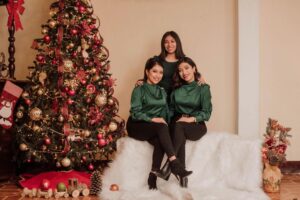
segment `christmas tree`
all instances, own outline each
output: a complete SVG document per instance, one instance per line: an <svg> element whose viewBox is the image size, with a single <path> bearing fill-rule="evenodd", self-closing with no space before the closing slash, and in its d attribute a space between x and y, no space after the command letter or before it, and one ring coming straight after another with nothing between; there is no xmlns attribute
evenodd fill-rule
<svg viewBox="0 0 300 200"><path fill-rule="evenodd" d="M31 84L24 91L19 105L16 110L16 135L18 147L17 161L23 163L41 163L57 167L63 170L70 169L94 169L95 164L104 160L108 160L116 149L116 140L124 135L124 121L118 115L118 100L113 97L114 89L114 80L109 72L108 49L103 46L103 39L99 32L99 19L93 15L93 8L89 0L61 0L50 4L50 19L43 25L41 30L43 37L34 40L32 47L37 51L34 66L29 67L30 74L28 78Z"/></svg>

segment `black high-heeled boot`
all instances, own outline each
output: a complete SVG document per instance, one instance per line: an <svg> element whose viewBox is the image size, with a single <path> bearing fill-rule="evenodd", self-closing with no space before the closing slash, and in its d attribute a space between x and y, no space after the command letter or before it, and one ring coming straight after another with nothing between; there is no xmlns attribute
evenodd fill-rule
<svg viewBox="0 0 300 200"><path fill-rule="evenodd" d="M156 174L152 172L149 173L148 181L148 185L150 190L156 190L157 188L157 183L156 185L157 178Z"/></svg>
<svg viewBox="0 0 300 200"><path fill-rule="evenodd" d="M171 172L176 176L183 177L189 176L188 175L192 174L192 171L188 171L183 168L185 167L183 167L178 159L174 159L176 160L170 161Z"/></svg>
<svg viewBox="0 0 300 200"><path fill-rule="evenodd" d="M180 177L180 186L184 188L187 188L188 186L188 177Z"/></svg>
<svg viewBox="0 0 300 200"><path fill-rule="evenodd" d="M157 172L155 173L157 177L161 178L167 181L169 179L171 172L170 163L168 159L167 160L166 162L161 169Z"/></svg>

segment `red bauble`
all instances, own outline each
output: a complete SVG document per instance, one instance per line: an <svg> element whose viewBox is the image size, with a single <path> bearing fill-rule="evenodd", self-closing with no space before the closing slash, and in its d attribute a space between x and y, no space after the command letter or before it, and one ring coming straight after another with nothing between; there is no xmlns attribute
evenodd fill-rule
<svg viewBox="0 0 300 200"><path fill-rule="evenodd" d="M82 160L85 161L87 160L86 156L82 156Z"/></svg>
<svg viewBox="0 0 300 200"><path fill-rule="evenodd" d="M41 188L44 190L48 190L50 187L50 181L47 179L43 179L41 183Z"/></svg>
<svg viewBox="0 0 300 200"><path fill-rule="evenodd" d="M44 139L44 143L47 145L50 145L51 143L51 139L49 137L45 137Z"/></svg>
<svg viewBox="0 0 300 200"><path fill-rule="evenodd" d="M79 6L78 9L80 13L84 13L86 10L87 9L83 6Z"/></svg>
<svg viewBox="0 0 300 200"><path fill-rule="evenodd" d="M78 30L76 29L71 29L71 31L70 31L72 35L76 35L78 32Z"/></svg>
<svg viewBox="0 0 300 200"><path fill-rule="evenodd" d="M53 59L52 62L53 65L57 65L57 60L55 59Z"/></svg>
<svg viewBox="0 0 300 200"><path fill-rule="evenodd" d="M74 101L72 99L68 99L67 102L69 105L72 105Z"/></svg>
<svg viewBox="0 0 300 200"><path fill-rule="evenodd" d="M64 92L68 92L70 89L68 87L64 87L63 90Z"/></svg>
<svg viewBox="0 0 300 200"><path fill-rule="evenodd" d="M31 104L31 100L30 99L26 99L25 102L28 106L29 105Z"/></svg>
<svg viewBox="0 0 300 200"><path fill-rule="evenodd" d="M44 55L40 54L39 53L36 57L36 60L39 62L43 62L44 60Z"/></svg>
<svg viewBox="0 0 300 200"><path fill-rule="evenodd" d="M51 39L49 35L45 35L44 38L43 38L45 43L50 43Z"/></svg>
<svg viewBox="0 0 300 200"><path fill-rule="evenodd" d="M106 140L102 138L103 139L99 139L98 141L98 145L101 147L106 145Z"/></svg>
<svg viewBox="0 0 300 200"><path fill-rule="evenodd" d="M88 103L92 102L91 101L91 98L87 98L86 101Z"/></svg>
<svg viewBox="0 0 300 200"><path fill-rule="evenodd" d="M91 162L88 167L88 169L92 171L93 169L94 171L94 166Z"/></svg>
<svg viewBox="0 0 300 200"><path fill-rule="evenodd" d="M77 57L77 51L74 51L72 54L73 57Z"/></svg>
<svg viewBox="0 0 300 200"><path fill-rule="evenodd" d="M72 89L68 91L68 93L70 96L74 96L76 94L75 90Z"/></svg>
<svg viewBox="0 0 300 200"><path fill-rule="evenodd" d="M82 79L81 82L84 86L86 84L86 80L84 79Z"/></svg>
<svg viewBox="0 0 300 200"><path fill-rule="evenodd" d="M89 59L87 58L84 59L84 64L88 64L89 63Z"/></svg>
<svg viewBox="0 0 300 200"><path fill-rule="evenodd" d="M98 133L97 136L98 140L102 139L103 138L103 134L102 133Z"/></svg>

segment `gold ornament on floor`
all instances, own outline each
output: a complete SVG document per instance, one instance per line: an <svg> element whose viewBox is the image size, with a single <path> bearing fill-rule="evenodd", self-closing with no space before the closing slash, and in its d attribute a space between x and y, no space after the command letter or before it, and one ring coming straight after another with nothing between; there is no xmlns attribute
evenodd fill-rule
<svg viewBox="0 0 300 200"><path fill-rule="evenodd" d="M110 189L112 191L119 191L119 186L116 184L111 184Z"/></svg>
<svg viewBox="0 0 300 200"><path fill-rule="evenodd" d="M95 102L97 106L102 106L106 104L107 103L107 99L106 95L100 94L98 94L95 98Z"/></svg>
<svg viewBox="0 0 300 200"><path fill-rule="evenodd" d="M42 110L36 107L34 108L30 111L29 115L32 120L37 121L41 119L42 111Z"/></svg>
<svg viewBox="0 0 300 200"><path fill-rule="evenodd" d="M110 122L109 126L109 130L112 132L116 131L118 126L117 123L113 122Z"/></svg>

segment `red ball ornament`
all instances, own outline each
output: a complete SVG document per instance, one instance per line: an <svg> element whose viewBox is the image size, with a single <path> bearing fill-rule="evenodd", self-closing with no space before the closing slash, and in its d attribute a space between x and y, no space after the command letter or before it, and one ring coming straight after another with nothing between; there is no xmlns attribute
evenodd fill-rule
<svg viewBox="0 0 300 200"><path fill-rule="evenodd" d="M89 63L89 59L87 58L84 59L84 64L88 64Z"/></svg>
<svg viewBox="0 0 300 200"><path fill-rule="evenodd" d="M77 51L74 51L72 54L73 57L77 57Z"/></svg>
<svg viewBox="0 0 300 200"><path fill-rule="evenodd" d="M67 102L69 105L72 105L74 101L72 99L68 99Z"/></svg>
<svg viewBox="0 0 300 200"><path fill-rule="evenodd" d="M31 100L30 99L26 99L25 102L28 106L29 105L31 104Z"/></svg>
<svg viewBox="0 0 300 200"><path fill-rule="evenodd" d="M93 169L94 171L94 167L92 163L90 163L88 167L88 169L92 171Z"/></svg>
<svg viewBox="0 0 300 200"><path fill-rule="evenodd" d="M70 96L74 96L76 94L75 90L72 89L68 91L68 93Z"/></svg>
<svg viewBox="0 0 300 200"><path fill-rule="evenodd" d="M86 101L88 103L92 102L91 101L91 98L87 98Z"/></svg>
<svg viewBox="0 0 300 200"><path fill-rule="evenodd" d="M68 92L70 89L68 87L64 87L63 90L64 92Z"/></svg>
<svg viewBox="0 0 300 200"><path fill-rule="evenodd" d="M78 32L78 30L76 29L71 29L71 33L72 35L76 35Z"/></svg>
<svg viewBox="0 0 300 200"><path fill-rule="evenodd" d="M50 187L50 181L47 179L43 179L41 183L41 188L44 190L48 190Z"/></svg>
<svg viewBox="0 0 300 200"><path fill-rule="evenodd" d="M50 145L51 143L51 139L49 137L45 137L44 142L46 145Z"/></svg>
<svg viewBox="0 0 300 200"><path fill-rule="evenodd" d="M84 86L86 84L86 80L84 79L82 79L81 82Z"/></svg>
<svg viewBox="0 0 300 200"><path fill-rule="evenodd" d="M103 138L103 134L99 133L97 135L98 140L102 139Z"/></svg>
<svg viewBox="0 0 300 200"><path fill-rule="evenodd" d="M45 35L43 39L45 43L50 43L51 39L49 35Z"/></svg>
<svg viewBox="0 0 300 200"><path fill-rule="evenodd" d="M99 139L98 141L98 145L101 147L106 145L106 140L102 138L103 139Z"/></svg>
<svg viewBox="0 0 300 200"><path fill-rule="evenodd" d="M87 160L86 156L82 156L82 160L85 161Z"/></svg>
<svg viewBox="0 0 300 200"><path fill-rule="evenodd" d="M39 62L43 62L44 60L44 55L40 54L39 53L36 57L36 60Z"/></svg>
<svg viewBox="0 0 300 200"><path fill-rule="evenodd" d="M53 59L52 62L53 65L57 65L57 60L55 59Z"/></svg>
<svg viewBox="0 0 300 200"><path fill-rule="evenodd" d="M79 6L78 9L81 14L85 12L86 10L87 9L83 6Z"/></svg>

